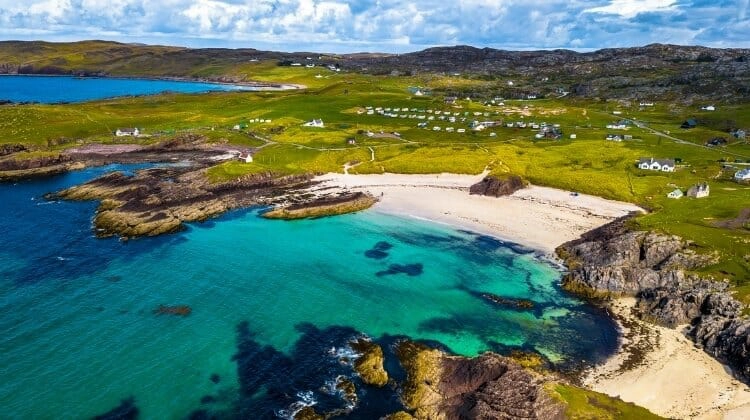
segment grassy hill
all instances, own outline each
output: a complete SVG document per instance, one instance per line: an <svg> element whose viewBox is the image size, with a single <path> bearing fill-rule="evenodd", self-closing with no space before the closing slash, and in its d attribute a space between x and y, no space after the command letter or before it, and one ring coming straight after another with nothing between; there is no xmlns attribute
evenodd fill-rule
<svg viewBox="0 0 750 420"><path fill-rule="evenodd" d="M0 63L75 71L86 69L109 74L207 77L301 83L310 89L284 92L221 92L199 95L170 94L57 105L0 105L0 144L25 144L35 153L54 153L77 144L122 142L111 134L117 126L138 126L151 137L128 140L152 144L184 133L202 134L210 141L262 147L251 164L229 163L210 170L211 179L221 180L261 171L292 172L342 172L344 163L360 163L351 173L436 173L440 172L479 173L488 166L496 173L515 173L534 183L636 203L653 211L637 220L640 227L677 234L695 242L697 251L719 253L722 261L705 273L730 280L743 295L750 294L750 229L747 221L728 227L720 222L736 218L750 206L750 186L734 183L732 173L750 163L750 144L730 136L726 128L750 128L750 104L734 101L716 102L716 112L699 111L699 107L678 102L657 101L654 107L642 107L635 100L570 97L538 100L505 100L502 106L481 100L498 82L467 76L426 73L409 76L376 75L277 65L286 55L271 58L253 50L189 50L171 47L148 47L94 41L76 44L0 43ZM638 170L634 163L641 157L678 158L678 170L672 174ZM535 139L535 129L504 126L509 122L558 124L565 136L557 141ZM712 186L710 198L669 200L666 193L706 181ZM408 87L421 86L434 93L459 88L470 93L473 100L460 99L453 105L444 104L442 95L414 96ZM621 131L633 138L623 142L606 141L607 125L622 119L638 122ZM503 125L474 133L468 126L474 120L503 121ZM395 118L367 112L368 108L399 109ZM691 131L678 128L686 118L697 118L699 126ZM717 136L729 140L726 146L706 147L705 142ZM302 127L302 122L321 117L326 128ZM235 124L248 125L240 132L231 129ZM419 122L428 122L427 129L416 127ZM332 56L314 61L337 60Z"/></svg>

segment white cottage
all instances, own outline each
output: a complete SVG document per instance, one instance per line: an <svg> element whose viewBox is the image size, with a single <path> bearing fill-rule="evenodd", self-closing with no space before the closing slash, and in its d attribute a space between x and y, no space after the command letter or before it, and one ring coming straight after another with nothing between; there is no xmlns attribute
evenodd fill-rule
<svg viewBox="0 0 750 420"><path fill-rule="evenodd" d="M667 172L674 172L675 168L675 161L672 159L663 159L645 158L641 158L638 163L638 168L645 170L649 170Z"/></svg>
<svg viewBox="0 0 750 420"><path fill-rule="evenodd" d="M115 132L116 137L120 137L129 136L136 137L140 135L140 132L138 128L118 128Z"/></svg>
<svg viewBox="0 0 750 420"><path fill-rule="evenodd" d="M322 119L314 119L303 124L303 126L308 127L312 127L323 128L324 126Z"/></svg>

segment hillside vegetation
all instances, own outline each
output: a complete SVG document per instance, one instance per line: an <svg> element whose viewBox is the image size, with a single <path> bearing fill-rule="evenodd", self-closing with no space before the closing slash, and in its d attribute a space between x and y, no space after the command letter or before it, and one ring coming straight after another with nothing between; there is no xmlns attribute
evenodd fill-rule
<svg viewBox="0 0 750 420"><path fill-rule="evenodd" d="M25 144L27 156L55 153L85 143L133 142L151 144L187 133L202 135L205 142L257 147L253 163L227 163L207 171L210 178L218 182L260 172L342 172L346 164L350 173L432 173L447 172L476 174L488 167L496 174L515 174L530 182L635 203L652 212L637 219L639 227L677 234L695 242L696 251L718 253L720 263L704 271L718 279L728 279L743 295L750 293L750 225L743 212L750 207L750 185L734 183L733 174L750 163L750 144L729 134L735 128L750 129L750 106L747 95L735 90L726 101L714 101L717 111L700 111L699 103L644 97L637 101L628 94L594 98L585 95L547 94L545 99L488 101L508 86L509 76L493 73L491 77L414 70L410 76L377 75L351 71L332 72L321 64L334 63L355 68L368 57L290 55L249 50L188 50L180 48L135 46L94 41L80 44L0 43L0 62L7 73L23 70L140 76L177 76L301 83L308 90L277 92L221 92L199 95L168 94L68 104L8 104L0 106L0 145ZM666 69L654 68L654 80L678 68L709 65L745 66L745 50L695 50L692 54L675 56ZM636 163L640 157L671 158L679 161L675 173L638 170ZM666 195L678 187L684 191L699 182L708 182L712 191L708 198L669 200ZM537 139L530 123L558 124L563 138L556 140ZM125 140L111 136L116 127L141 127L147 137ZM315 61L315 68L279 66L279 59ZM473 121L502 121L502 125L475 132L468 126ZM596 56L559 52L548 57L570 56L573 63ZM614 132L633 137L623 142L606 141L606 135ZM445 104L444 95L457 90L463 94L454 104ZM528 76L551 93L559 84ZM688 118L696 118L699 126L688 131L679 127ZM373 112L376 108L399 109L395 118ZM319 117L326 127L303 127L302 123ZM728 140L725 145L707 147L705 143L718 136ZM630 124L622 131L605 127L624 119ZM429 94L422 96L413 94L417 85ZM380 58L380 63L396 59L402 66L404 58ZM712 61L701 55L709 52L716 55ZM675 95L679 90L665 90L662 95ZM645 100L656 102L653 106L639 106ZM571 75L565 90L577 81ZM531 54L539 67L543 59Z"/></svg>

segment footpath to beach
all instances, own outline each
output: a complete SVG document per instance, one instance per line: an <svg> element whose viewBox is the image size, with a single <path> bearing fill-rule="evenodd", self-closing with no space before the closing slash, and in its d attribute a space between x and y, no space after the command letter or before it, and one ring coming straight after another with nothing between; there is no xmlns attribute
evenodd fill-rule
<svg viewBox="0 0 750 420"><path fill-rule="evenodd" d="M337 188L353 191L367 191L379 198L374 210L395 215L425 219L489 235L534 249L543 254L552 256L556 247L617 218L642 209L634 205L545 187L531 186L508 196L496 198L468 194L469 187L484 178L485 173L476 176L450 174L428 175L403 175L399 174L363 175L326 174L315 179L321 182L319 188ZM588 388L638 404L662 416L673 418L740 420L750 418L750 389L732 376L728 369L694 345L680 330L661 327L639 321L631 312L633 298L616 301L611 308L623 327L624 341L620 351L605 363L592 369L583 380ZM640 352L641 361L623 369L633 351Z"/></svg>

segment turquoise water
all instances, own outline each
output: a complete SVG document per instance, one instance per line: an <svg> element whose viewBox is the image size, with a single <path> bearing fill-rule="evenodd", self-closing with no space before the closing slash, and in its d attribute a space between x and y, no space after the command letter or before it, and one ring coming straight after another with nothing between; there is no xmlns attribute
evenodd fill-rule
<svg viewBox="0 0 750 420"><path fill-rule="evenodd" d="M111 78L100 78L94 77L80 78L69 76L0 76L0 100L6 100L14 102L37 102L44 103L77 102L133 95L148 95L161 93L166 91L182 93L200 93L212 91L255 90L251 87L245 87L233 85L209 83L162 80Z"/></svg>
<svg viewBox="0 0 750 420"><path fill-rule="evenodd" d="M48 202L41 196L122 166L108 166L42 180L0 185L0 332L2 418L82 418L104 413L131 397L142 418L185 418L192 413L259 418L285 414L284 409L303 399L321 408L342 405L340 398L321 389L338 375L352 375L335 355L344 352L347 340L362 332L387 347L390 373L398 374L389 346L399 337L422 340L469 357L487 350L536 349L561 365L597 360L608 355L616 345L615 325L597 310L562 293L557 286L560 272L530 254L497 240L424 222L369 212L318 220L291 222L264 220L255 209L234 212L212 222L194 225L180 234L124 242L116 239L97 239L91 235L91 219L96 203ZM351 417L373 418L399 405L393 396L371 388L361 395L361 403ZM535 310L522 311L494 306L478 296L479 292L534 300ZM157 315L152 311L160 305L190 305L190 316Z"/></svg>

